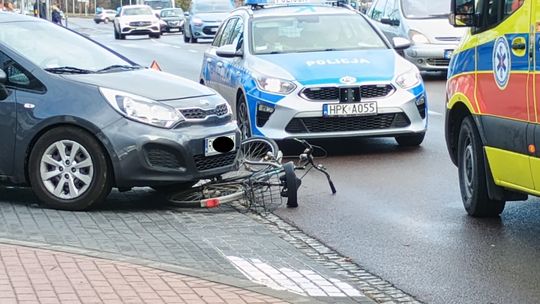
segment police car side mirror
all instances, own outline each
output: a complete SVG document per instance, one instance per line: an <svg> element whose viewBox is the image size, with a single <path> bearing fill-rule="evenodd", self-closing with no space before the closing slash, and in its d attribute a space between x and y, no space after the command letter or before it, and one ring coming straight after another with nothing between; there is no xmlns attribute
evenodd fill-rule
<svg viewBox="0 0 540 304"><path fill-rule="evenodd" d="M7 98L9 94L6 87L4 85L7 81L7 76L5 72L1 69L0 70L0 100L3 100Z"/></svg>
<svg viewBox="0 0 540 304"><path fill-rule="evenodd" d="M475 4L473 0L451 0L451 12L449 16L449 21L452 26L457 27L472 27L476 25L475 18L476 15Z"/></svg>
<svg viewBox="0 0 540 304"><path fill-rule="evenodd" d="M403 50L408 48L411 46L411 42L408 39L400 37L393 37L392 41L393 43L394 49L399 50Z"/></svg>
<svg viewBox="0 0 540 304"><path fill-rule="evenodd" d="M220 57L228 58L241 57L243 56L243 54L242 50L236 50L236 47L233 45L226 45L219 47L216 51L216 55Z"/></svg>

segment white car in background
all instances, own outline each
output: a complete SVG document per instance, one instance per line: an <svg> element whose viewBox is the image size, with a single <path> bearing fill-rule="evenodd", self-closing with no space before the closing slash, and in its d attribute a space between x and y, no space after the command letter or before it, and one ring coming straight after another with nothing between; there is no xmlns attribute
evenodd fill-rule
<svg viewBox="0 0 540 304"><path fill-rule="evenodd" d="M152 38L160 38L161 36L160 22L158 17L153 12L151 7L146 5L130 5L121 7L120 11L114 21L114 33L115 39L125 39L126 36L131 35L148 35Z"/></svg>

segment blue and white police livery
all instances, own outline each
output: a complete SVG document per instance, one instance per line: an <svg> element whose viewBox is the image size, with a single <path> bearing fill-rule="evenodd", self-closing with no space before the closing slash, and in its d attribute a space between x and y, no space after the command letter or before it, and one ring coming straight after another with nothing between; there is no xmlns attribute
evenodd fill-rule
<svg viewBox="0 0 540 304"><path fill-rule="evenodd" d="M320 138L370 136L395 137L400 145L419 145L423 140L427 127L427 114L425 88L418 70L415 66L397 54L396 49L408 47L409 41L397 37L391 44L362 14L344 7L309 3L293 4L288 0L280 4L262 6L262 0L252 0L259 3L235 9L222 24L211 46L205 53L200 78L201 83L213 88L227 99L236 114L237 121L244 136L261 135L276 139L299 138Z"/></svg>

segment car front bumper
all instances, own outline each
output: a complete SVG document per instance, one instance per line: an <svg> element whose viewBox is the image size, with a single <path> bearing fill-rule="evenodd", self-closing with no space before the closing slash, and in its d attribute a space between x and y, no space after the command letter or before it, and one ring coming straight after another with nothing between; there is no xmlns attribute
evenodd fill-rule
<svg viewBox="0 0 540 304"><path fill-rule="evenodd" d="M338 103L337 101L319 101L307 100L299 95L299 89L276 102L272 100L271 94L247 94L247 98L250 115L250 121L253 134L265 136L275 139L302 138L366 137L387 137L427 132L427 100L424 85L422 84L410 90L397 89L389 95L382 98L368 100L377 102L378 113L373 115L342 117L323 117L323 104ZM264 113L257 108L260 103L274 108L273 114Z"/></svg>
<svg viewBox="0 0 540 304"><path fill-rule="evenodd" d="M121 34L126 35L140 35L157 34L161 32L160 27L159 25L153 25L149 26L135 27L129 26L125 26L121 28Z"/></svg>
<svg viewBox="0 0 540 304"><path fill-rule="evenodd" d="M176 30L181 31L183 30L184 22L185 21L181 21L177 23L165 22L167 23L163 24L163 29L168 31L172 30Z"/></svg>
<svg viewBox="0 0 540 304"><path fill-rule="evenodd" d="M412 46L404 51L405 58L417 66L420 70L427 71L444 71L448 69L450 59L449 55L457 48L457 44L417 44Z"/></svg>
<svg viewBox="0 0 540 304"><path fill-rule="evenodd" d="M192 33L193 38L212 39L214 38L221 23L219 22L206 22L201 25L195 26L197 25L191 25Z"/></svg>
<svg viewBox="0 0 540 304"><path fill-rule="evenodd" d="M235 122L229 122L217 125L194 124L176 129L163 129L146 125L126 119L122 119L103 129L102 133L107 139L109 152L112 160L117 187L151 186L196 181L202 179L218 176L235 168L236 164L237 150L240 143L240 136ZM205 157L205 139L227 135L235 135L235 149L229 152Z"/></svg>

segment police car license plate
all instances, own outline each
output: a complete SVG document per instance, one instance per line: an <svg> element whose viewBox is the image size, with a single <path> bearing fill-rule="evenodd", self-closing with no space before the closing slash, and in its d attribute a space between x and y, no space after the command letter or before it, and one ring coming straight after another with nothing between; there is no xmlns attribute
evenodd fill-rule
<svg viewBox="0 0 540 304"><path fill-rule="evenodd" d="M444 58L446 59L450 59L452 55L454 50L445 50L444 54Z"/></svg>
<svg viewBox="0 0 540 304"><path fill-rule="evenodd" d="M323 104L323 117L333 117L340 116L344 117L349 116L374 115L378 113L377 102L361 102L357 103L350 103L328 104Z"/></svg>
<svg viewBox="0 0 540 304"><path fill-rule="evenodd" d="M235 134L225 134L227 135L223 135L214 137L206 138L205 141L205 156L209 156L221 154L223 153L216 151L216 150L213 145L214 141L218 138L223 137L227 137L231 139L234 145L232 150L230 151L234 151L236 148L236 138Z"/></svg>

